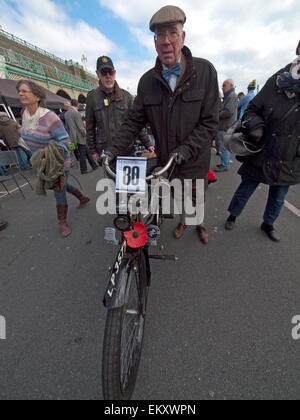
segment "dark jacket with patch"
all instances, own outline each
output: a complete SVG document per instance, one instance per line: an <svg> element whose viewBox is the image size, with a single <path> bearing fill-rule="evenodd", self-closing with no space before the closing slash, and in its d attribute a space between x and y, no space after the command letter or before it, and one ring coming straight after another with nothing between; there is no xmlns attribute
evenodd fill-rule
<svg viewBox="0 0 300 420"><path fill-rule="evenodd" d="M150 123L151 129L156 140L156 151L159 157L159 165L166 165L171 152L180 152L185 156L186 164L176 168L174 175L189 179L200 179L206 177L209 169L211 154L210 150L212 137L218 128L219 114L219 96L217 76L216 70L210 62L199 58L193 58L189 49L184 46L183 51L186 62L186 69L184 74L173 93L168 84L162 77L162 64L157 58L156 67L145 74L139 82L138 93L127 120L122 126L120 131L114 140L113 146L108 149L115 155L124 155L127 146L146 123Z"/></svg>
<svg viewBox="0 0 300 420"><path fill-rule="evenodd" d="M264 146L262 152L246 160L243 164L239 171L240 175L250 178L269 185L289 186L300 183L300 105L283 122L279 122L295 104L300 101L300 94L295 98L291 99L282 91L278 89L276 82L278 74L290 70L291 64L269 79L262 91L257 95L249 105L243 119L251 130L259 126L264 127L264 136L262 140Z"/></svg>
<svg viewBox="0 0 300 420"><path fill-rule="evenodd" d="M119 88L117 82L115 82L115 89L112 95L107 95L101 87L94 90L89 93L87 99L86 115L87 135L87 144L92 153L100 153L110 147L120 129L122 124L126 120L130 108L132 107L133 99L130 93L125 90ZM145 134L141 133L140 139L145 146L151 146L150 139Z"/></svg>

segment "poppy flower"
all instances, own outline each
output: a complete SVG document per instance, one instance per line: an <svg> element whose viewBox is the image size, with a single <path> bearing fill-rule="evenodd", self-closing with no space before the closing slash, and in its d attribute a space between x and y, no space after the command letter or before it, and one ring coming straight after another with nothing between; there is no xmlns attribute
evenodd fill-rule
<svg viewBox="0 0 300 420"><path fill-rule="evenodd" d="M146 244L148 240L147 229L145 225L141 223L135 223L134 225L134 229L130 231L124 232L124 235L127 241L128 246L132 248L138 248L142 247Z"/></svg>
<svg viewBox="0 0 300 420"><path fill-rule="evenodd" d="M215 173L213 171L209 170L208 175L208 180L209 184L212 183L216 182L217 180Z"/></svg>

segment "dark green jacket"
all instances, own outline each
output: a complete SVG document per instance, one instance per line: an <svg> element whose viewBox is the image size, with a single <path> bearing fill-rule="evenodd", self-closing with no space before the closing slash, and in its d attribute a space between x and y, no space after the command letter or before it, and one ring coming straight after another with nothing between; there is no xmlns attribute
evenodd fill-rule
<svg viewBox="0 0 300 420"><path fill-rule="evenodd" d="M116 156L126 154L126 148L141 129L149 121L156 143L156 150L159 156L160 165L165 165L171 152L179 151L185 156L186 164L176 168L175 176L192 179L200 179L207 176L210 164L212 138L218 128L219 116L219 95L217 75L216 71L212 64L204 59L194 58L188 48L184 46L183 51L186 63L186 69L173 94L168 84L162 77L162 63L157 59L156 67L148 72L141 78L138 89L138 95L130 112L127 120L122 126L113 144L108 150Z"/></svg>

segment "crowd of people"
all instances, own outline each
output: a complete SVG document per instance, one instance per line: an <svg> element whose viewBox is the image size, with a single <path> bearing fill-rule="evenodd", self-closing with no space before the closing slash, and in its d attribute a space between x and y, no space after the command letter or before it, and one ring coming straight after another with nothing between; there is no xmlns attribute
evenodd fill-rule
<svg viewBox="0 0 300 420"><path fill-rule="evenodd" d="M270 78L264 88L255 96L256 79L249 84L247 94L236 94L234 80L226 79L222 86L223 95L220 99L217 73L213 65L207 60L193 57L192 53L185 43L184 25L186 21L186 15L179 7L167 6L159 10L150 20L150 30L154 33L155 45L158 57L154 69L149 70L139 81L137 96L134 101L130 93L121 88L116 81L116 70L111 59L106 56L99 57L96 67L100 85L88 95L84 122L78 110L78 101L72 100L67 106L60 118L44 106L44 90L31 81L21 80L16 87L23 107L21 128L5 115L0 115L0 136L8 147L12 148L17 152L21 167L27 169L31 165L36 169L42 193L47 189L54 189L57 209L57 216L63 237L69 236L71 232L67 219L68 209L67 192L78 198L80 209L91 200L69 183L70 160L70 146L80 163L80 170L83 175L88 173L87 160L93 170L97 170L104 157L112 161L115 157L129 154L136 139L157 157L159 166L164 166L171 156L175 157L177 165L172 176L182 181L204 179L207 188L213 138L221 161L215 169L217 173L228 172L232 158L224 142L224 134L238 120L242 120L244 133L254 144L263 143L262 151L253 156L244 158L239 173L243 179L229 206L230 215L225 224L226 229L232 230L248 201L260 183L269 185L270 191L261 229L275 242L281 240L274 225L281 212L287 192L291 186L300 183L300 139L299 113L300 85L300 41L296 51L298 58ZM181 240L187 227L186 215L182 214L180 222L174 231L174 237ZM208 229L202 224L196 227L200 241L205 244L209 243ZM192 188L193 201L196 205L196 188ZM6 229L7 223L1 222L0 230Z"/></svg>

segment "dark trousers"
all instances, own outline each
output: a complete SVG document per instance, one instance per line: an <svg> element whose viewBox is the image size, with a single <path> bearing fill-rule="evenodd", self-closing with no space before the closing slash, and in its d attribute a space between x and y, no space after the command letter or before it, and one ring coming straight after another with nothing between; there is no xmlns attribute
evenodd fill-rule
<svg viewBox="0 0 300 420"><path fill-rule="evenodd" d="M269 225L273 225L279 216L284 205L285 199L287 194L289 190L289 186L270 186L269 190L269 194L267 204L264 216L264 222ZM241 215L247 203L259 185L260 183L256 181L252 180L248 178L242 177L242 182L235 194L232 200L228 210L230 214L236 217Z"/></svg>
<svg viewBox="0 0 300 420"><path fill-rule="evenodd" d="M87 164L86 160L88 160L89 163L93 169L97 167L97 165L94 160L91 153L87 147L88 146L84 145L78 144L78 148L75 152L75 155L77 159L78 159L80 164L80 168L81 172L86 172L87 170Z"/></svg>

